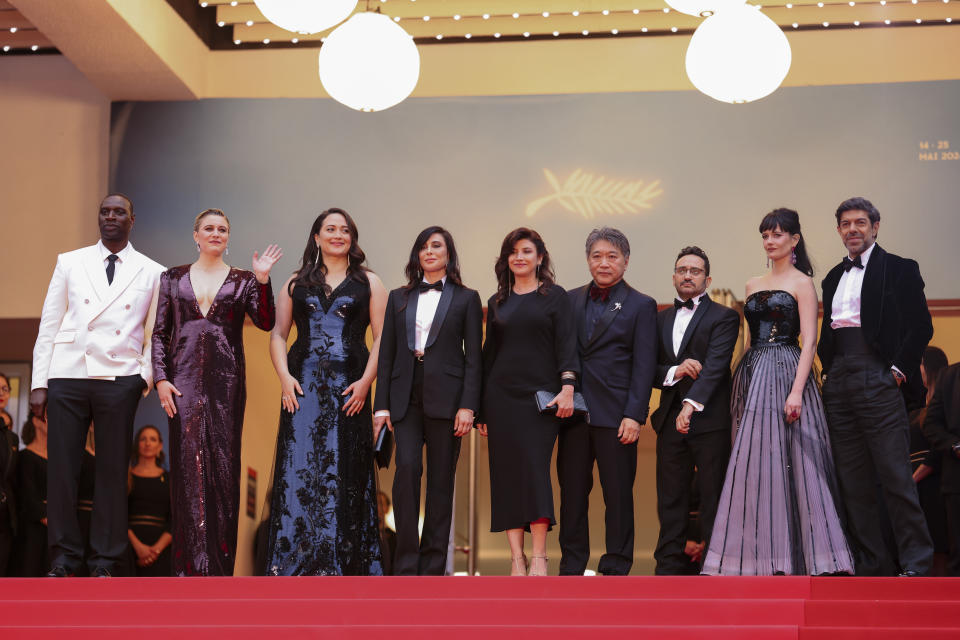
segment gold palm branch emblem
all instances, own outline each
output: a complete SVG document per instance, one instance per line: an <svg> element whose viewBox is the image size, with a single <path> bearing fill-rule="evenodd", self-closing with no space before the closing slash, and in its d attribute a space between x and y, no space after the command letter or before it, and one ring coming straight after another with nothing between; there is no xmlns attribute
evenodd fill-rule
<svg viewBox="0 0 960 640"><path fill-rule="evenodd" d="M663 193L658 179L648 184L641 180L633 181L612 180L576 169L562 184L549 169L544 169L544 175L555 193L537 199L529 203L526 208L526 216L531 217L548 203L555 202L570 212L579 214L588 219L605 214L620 215L638 213L642 210L652 208L652 201Z"/></svg>

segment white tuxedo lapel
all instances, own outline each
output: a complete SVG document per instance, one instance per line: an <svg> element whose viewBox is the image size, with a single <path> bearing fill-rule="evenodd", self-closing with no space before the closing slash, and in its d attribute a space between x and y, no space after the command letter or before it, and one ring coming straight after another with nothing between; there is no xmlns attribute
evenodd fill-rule
<svg viewBox="0 0 960 640"><path fill-rule="evenodd" d="M131 245L123 263L117 273L112 284L104 287L104 293L97 292L100 298L99 303L94 307L92 317L97 317L117 299L134 281L143 269L144 263L141 254L135 251ZM101 266L104 272L101 277L102 282L106 285L105 267Z"/></svg>
<svg viewBox="0 0 960 640"><path fill-rule="evenodd" d="M98 300L96 307L98 314L102 309L104 301L109 297L109 286L106 279L105 268L98 246L94 245L85 249L82 256L81 262L90 285L94 293Z"/></svg>

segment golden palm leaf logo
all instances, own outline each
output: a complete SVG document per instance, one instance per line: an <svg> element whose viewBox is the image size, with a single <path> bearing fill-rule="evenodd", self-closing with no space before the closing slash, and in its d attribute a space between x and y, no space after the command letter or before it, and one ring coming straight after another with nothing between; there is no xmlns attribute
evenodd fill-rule
<svg viewBox="0 0 960 640"><path fill-rule="evenodd" d="M568 211L579 214L588 219L605 214L616 215L635 214L644 209L652 208L651 202L663 193L658 179L647 184L643 181L624 181L612 180L576 169L562 184L549 169L544 169L544 175L555 193L534 200L526 206L526 216L530 218L548 203L555 202Z"/></svg>

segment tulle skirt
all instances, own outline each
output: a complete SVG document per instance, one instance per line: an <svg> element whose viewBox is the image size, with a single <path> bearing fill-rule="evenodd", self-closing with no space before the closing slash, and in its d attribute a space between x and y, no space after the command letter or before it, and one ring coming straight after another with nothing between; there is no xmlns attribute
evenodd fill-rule
<svg viewBox="0 0 960 640"><path fill-rule="evenodd" d="M812 374L805 385L799 419L791 424L786 423L783 409L793 384L801 350L793 345L770 344L753 347L745 354L734 373L731 406L734 429L734 444L702 573L712 575L814 575L853 572L853 561L837 511L837 483L821 395Z"/></svg>

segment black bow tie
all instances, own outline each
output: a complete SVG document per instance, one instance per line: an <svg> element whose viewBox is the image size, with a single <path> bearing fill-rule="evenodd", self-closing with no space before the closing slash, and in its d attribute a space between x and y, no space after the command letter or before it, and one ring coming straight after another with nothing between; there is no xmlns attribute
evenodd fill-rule
<svg viewBox="0 0 960 640"><path fill-rule="evenodd" d="M600 287L595 284L591 284L589 291L590 300L606 302L609 298L611 289L608 287Z"/></svg>
<svg viewBox="0 0 960 640"><path fill-rule="evenodd" d="M675 299L674 302L675 309L687 308L688 309L693 310L695 306L693 299L692 298L685 301L682 301L678 299Z"/></svg>
<svg viewBox="0 0 960 640"><path fill-rule="evenodd" d="M861 256L858 255L855 259L852 260L848 257L844 257L842 263L844 271L848 272L855 267L860 269L864 269L864 267L861 260Z"/></svg>
<svg viewBox="0 0 960 640"><path fill-rule="evenodd" d="M419 292L422 293L433 290L440 291L442 292L443 286L443 280L439 280L433 283L421 282L419 285Z"/></svg>

